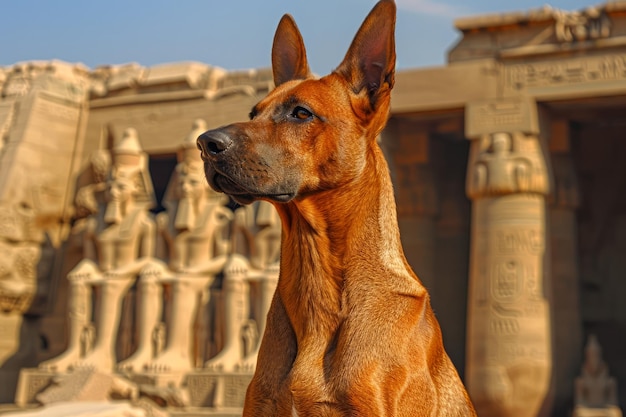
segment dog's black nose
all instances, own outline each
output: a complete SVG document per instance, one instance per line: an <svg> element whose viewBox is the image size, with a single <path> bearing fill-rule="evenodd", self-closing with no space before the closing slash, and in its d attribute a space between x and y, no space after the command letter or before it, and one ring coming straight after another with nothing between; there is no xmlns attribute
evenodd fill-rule
<svg viewBox="0 0 626 417"><path fill-rule="evenodd" d="M206 155L216 155L224 151L229 148L232 144L232 140L230 136L221 131L220 129L208 131L202 134L198 137L197 142L199 149Z"/></svg>

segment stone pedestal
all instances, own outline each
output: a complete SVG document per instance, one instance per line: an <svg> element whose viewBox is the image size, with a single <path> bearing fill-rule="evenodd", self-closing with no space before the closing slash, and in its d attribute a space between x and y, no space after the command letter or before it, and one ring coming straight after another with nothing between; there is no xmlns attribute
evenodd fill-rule
<svg viewBox="0 0 626 417"><path fill-rule="evenodd" d="M467 108L467 136L472 139L467 180L467 192L473 203L467 338L466 383L477 412L482 417L535 417L547 412L545 404L549 399L552 362L549 293L548 255L546 233L546 196L548 192L548 169L538 132L537 114L533 103L516 101L476 103Z"/></svg>
<svg viewBox="0 0 626 417"><path fill-rule="evenodd" d="M34 368L25 368L20 371L19 380L17 387L17 391L15 395L15 403L22 408L30 405L37 404L36 398L35 397L52 383L56 373Z"/></svg>
<svg viewBox="0 0 626 417"><path fill-rule="evenodd" d="M611 376L608 365L604 361L602 353L602 349L595 334L590 334L585 347L584 360L582 365L580 374L574 381L574 401L575 405L573 417L622 417L621 409L618 406L618 383L616 379Z"/></svg>
<svg viewBox="0 0 626 417"><path fill-rule="evenodd" d="M252 378L253 373L231 373L215 372L204 370L198 370L188 373L145 373L129 374L124 377L139 387L143 385L166 388L172 385L187 390L189 397L189 409L199 408L203 412L197 415L212 415L217 410L227 413L236 409L240 416L243 405L247 388ZM39 403L35 397L53 384L53 379L60 374L43 370L26 368L21 371L15 402L18 406L23 407L31 406Z"/></svg>
<svg viewBox="0 0 626 417"><path fill-rule="evenodd" d="M181 372L141 372L137 373L131 373L125 374L125 377L138 385L148 385L156 387L163 387L163 388L171 386L179 387L185 380L185 373Z"/></svg>
<svg viewBox="0 0 626 417"><path fill-rule="evenodd" d="M235 373L222 373L201 370L187 374L184 384L188 391L191 407L208 407L221 409L224 408L243 407L246 391L253 375L252 373L239 374Z"/></svg>
<svg viewBox="0 0 626 417"><path fill-rule="evenodd" d="M578 406L574 408L573 417L622 417L622 412L618 407L614 406L608 406L604 408L591 408L582 406Z"/></svg>

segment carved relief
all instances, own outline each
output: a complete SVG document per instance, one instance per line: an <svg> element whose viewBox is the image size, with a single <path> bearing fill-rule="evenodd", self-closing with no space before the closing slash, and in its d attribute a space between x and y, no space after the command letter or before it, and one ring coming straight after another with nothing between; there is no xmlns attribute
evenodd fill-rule
<svg viewBox="0 0 626 417"><path fill-rule="evenodd" d="M131 378L143 378L157 385L166 381L179 386L186 374L204 368L198 378L188 380L189 390L196 397L192 402L213 406L240 406L249 378L254 370L266 316L277 282L280 251L280 219L270 203L255 204L238 209L236 214L226 207L227 197L212 191L204 178L203 163L195 145L196 138L207 126L198 119L178 151L178 162L162 201L167 211L159 214L155 225L147 211L152 202L151 185L147 176L145 155L141 150L134 130L129 128L112 152L95 152L86 176L91 181L79 189L76 198L76 221L73 236L81 235L84 258L69 274L69 345L61 355L41 364L39 369L60 373L85 368L119 371ZM134 283L138 298L133 309L122 310L122 301ZM114 349L123 345L131 355L119 363ZM136 324L136 348L129 334L134 320ZM231 379L215 378L216 373L233 374ZM99 301L92 306L92 297Z"/></svg>
<svg viewBox="0 0 626 417"><path fill-rule="evenodd" d="M4 97L18 98L24 96L34 89L43 90L46 94L53 95L76 102L80 102L83 98L89 83L86 77L87 71L86 67L81 65L65 63L60 61L35 61L16 64L9 68L6 72L6 80L3 87L0 91Z"/></svg>
<svg viewBox="0 0 626 417"><path fill-rule="evenodd" d="M180 386L185 375L200 374L195 381L208 387L211 405L239 406L255 366L259 343L278 276L281 223L272 205L264 201L233 212L223 194L216 194L208 188L194 139L206 127L198 122L179 154L179 163L166 192L163 212L154 220L148 210L154 201L146 154L141 150L134 129L116 130L112 136L124 136L113 148L96 152L89 161L80 158L96 145L83 140L98 134L91 131L92 111L100 106L140 101L156 103L155 108L170 99L220 100L224 95L265 93L271 86L271 70L230 72L200 64L165 65L150 70L136 65L101 67L89 72L78 66L54 62L36 62L0 69L0 149L11 135L11 146L0 150L4 154L13 147L15 128L22 132L29 148L39 136L36 131L43 125L59 140L48 168L67 170L69 178L36 184L35 189L25 188L9 177L10 195L28 203L12 208L0 207L0 304L0 310L25 312L37 296L37 269L52 262L42 245L41 224L13 215L12 210L33 211L59 207L68 222L72 220L70 253L62 262L73 262L82 250L82 260L67 275L67 285L59 285L60 299L66 294L68 346L62 354L42 364L36 372L47 377L86 368L120 372L132 378L149 377L144 380L151 384L171 383ZM34 175L30 167L43 165L26 151L24 161L11 161L17 168L0 164L16 178ZM211 384L212 369L234 373L229 381L218 375L222 385ZM69 234L66 229L50 246L55 256ZM70 199L65 188L76 186L73 209L64 206ZM24 388L40 390L35 378L27 378ZM64 332L55 337L51 350L58 352ZM87 162L89 167L75 179L75 170ZM53 331L46 329L45 337L60 330L56 321ZM166 113L157 109L150 113L159 117ZM48 161L48 152L44 146L42 161ZM59 224L50 214L44 220ZM28 117L28 124L16 118Z"/></svg>
<svg viewBox="0 0 626 417"><path fill-rule="evenodd" d="M41 250L40 246L43 240L43 236L35 226L35 211L27 207L10 205L12 206L0 206L0 262L0 311L25 313L28 309L37 292L37 268L41 255Z"/></svg>
<svg viewBox="0 0 626 417"><path fill-rule="evenodd" d="M1 157L3 149L8 140L9 131L14 121L15 110L15 106L14 102L9 102L7 103L0 103L0 157ZM2 87L0 83L0 92Z"/></svg>
<svg viewBox="0 0 626 417"><path fill-rule="evenodd" d="M503 77L505 89L519 92L527 89L581 83L590 83L606 81L621 80L626 79L626 55L620 54L609 54L598 57L571 58L541 62L518 64L505 64Z"/></svg>
<svg viewBox="0 0 626 417"><path fill-rule="evenodd" d="M475 198L482 196L495 196L521 192L547 194L549 190L548 183L547 170L538 138L532 135L501 133L496 133L492 135L486 135L472 142L472 146L468 171L467 188L468 196Z"/></svg>
<svg viewBox="0 0 626 417"><path fill-rule="evenodd" d="M223 230L233 217L229 209L223 206L225 197L210 190L204 177L203 164L194 141L207 128L204 121L197 119L178 152L178 163L165 195L164 204L169 211L159 214L158 223L157 256L161 259L152 263L141 271L139 284L137 325L138 329L138 347L132 356L119 364L117 368L127 371L169 372L190 370L195 364L198 353L192 347L202 344L193 333L193 325L208 302L207 294L216 274L222 270L227 260L226 253L229 244L223 238ZM153 348L155 333L159 328L164 308L169 312L165 326L163 350ZM170 288L169 306L163 306L163 285Z"/></svg>
<svg viewBox="0 0 626 417"><path fill-rule="evenodd" d="M491 146L492 138L484 136L490 136L502 132L522 132L529 134L539 134L539 124L535 100L527 98L506 98L508 99L488 100L468 103L466 109L465 128L467 137L473 140L483 140L482 146L487 147ZM515 141L516 137L511 137L508 141Z"/></svg>
<svg viewBox="0 0 626 417"><path fill-rule="evenodd" d="M505 261L494 264L491 284L492 282L492 289L491 293L494 301L501 303L510 303L516 301L522 294L524 281L523 280L522 266L517 260L505 260Z"/></svg>
<svg viewBox="0 0 626 417"><path fill-rule="evenodd" d="M478 414L485 417L535 417L548 393L551 365L550 311L543 285L545 278L543 264L546 251L545 234L545 197L549 191L549 173L540 141L536 111L532 102L515 100L473 103L468 106L466 128L471 140L467 179L467 194L473 201L472 248L468 307L467 360L466 376L469 390ZM487 118L482 122L476 119Z"/></svg>
<svg viewBox="0 0 626 417"><path fill-rule="evenodd" d="M60 371L85 367L111 371L116 361L115 348L123 298L141 270L149 263L154 253L154 223L147 211L153 203L152 185L147 169L147 156L141 149L134 129L128 129L112 152L112 165L108 173L104 195L104 203L99 205L98 212L88 218L84 224L83 243L84 259L67 275L70 282L69 307L69 341L67 349L63 354L39 365L44 369ZM92 345L91 338L85 338L85 332L91 325L91 291L92 287L98 287L99 301L95 319L95 337Z"/></svg>
<svg viewBox="0 0 626 417"><path fill-rule="evenodd" d="M508 230L499 230L496 236L498 252L502 254L516 254L523 253L537 255L544 252L544 238L541 230L534 228L515 228Z"/></svg>
<svg viewBox="0 0 626 417"><path fill-rule="evenodd" d="M537 194L509 193L510 194L481 196L474 200L474 218L472 242L473 249L468 312L470 319L468 326L468 348L467 375L470 394L481 416L535 416L548 390L551 365L550 324L549 307L543 289L544 274L542 265L545 254L545 217L543 197ZM494 400L494 390L500 390L497 396L502 395L505 402ZM533 226L520 226L520 220Z"/></svg>
<svg viewBox="0 0 626 417"><path fill-rule="evenodd" d="M591 40L610 37L611 28L611 22L605 12L595 7L590 7L584 10L571 12L560 10L556 10L553 15L556 21L555 26L555 33L558 41L563 42L569 42Z"/></svg>
<svg viewBox="0 0 626 417"><path fill-rule="evenodd" d="M15 66L8 78L4 86L3 95L6 97L19 97L23 96L27 94L31 87L32 81L32 74L28 70L26 66L20 67Z"/></svg>

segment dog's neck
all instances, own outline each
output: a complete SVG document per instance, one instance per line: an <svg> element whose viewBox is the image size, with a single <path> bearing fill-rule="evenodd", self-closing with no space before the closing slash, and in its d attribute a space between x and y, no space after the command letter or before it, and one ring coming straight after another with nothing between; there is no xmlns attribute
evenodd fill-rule
<svg viewBox="0 0 626 417"><path fill-rule="evenodd" d="M287 311L292 323L303 327L294 329L299 342L307 338L332 337L341 321L347 300L344 289L350 276L367 274L372 265L406 274L408 269L402 250L400 241L393 190L386 163L378 145L373 143L368 155L366 166L358 179L337 189L322 192L287 204L277 205L283 225L281 264L281 276L277 287L282 299L290 299L284 305L296 307L291 311ZM371 279L381 279L380 274L372 274ZM378 190L374 192L363 193L363 190Z"/></svg>

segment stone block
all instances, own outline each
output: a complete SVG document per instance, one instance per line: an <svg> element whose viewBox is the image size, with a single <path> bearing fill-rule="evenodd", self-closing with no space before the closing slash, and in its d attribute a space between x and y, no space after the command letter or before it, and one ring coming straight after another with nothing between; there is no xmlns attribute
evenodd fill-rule
<svg viewBox="0 0 626 417"><path fill-rule="evenodd" d="M191 407L243 407L246 390L252 378L252 374L222 374L214 372L202 371L198 371L187 375L184 385L188 390Z"/></svg>
<svg viewBox="0 0 626 417"><path fill-rule="evenodd" d="M573 417L622 417L622 412L618 407L614 406L609 406L602 408L592 408L577 406L574 411Z"/></svg>
<svg viewBox="0 0 626 417"><path fill-rule="evenodd" d="M39 409L26 411L18 411L2 415L5 417L147 417L145 410L135 407L128 403L118 402L113 403L111 402L99 401L97 402L59 403L44 407Z"/></svg>
<svg viewBox="0 0 626 417"><path fill-rule="evenodd" d="M240 417L242 414L242 408L225 408L217 410L213 409L201 408L188 408L184 410L170 410L170 416L173 417Z"/></svg>
<svg viewBox="0 0 626 417"><path fill-rule="evenodd" d="M517 131L529 134L539 134L539 120L535 101L530 98L510 98L506 99L476 101L467 104L466 109L465 121L466 125L466 136L471 139L490 134L501 132L515 132Z"/></svg>
<svg viewBox="0 0 626 417"><path fill-rule="evenodd" d="M157 373L145 372L143 373L131 373L126 376L127 378L138 385L149 385L157 387L167 387L172 386L179 387L184 382L185 374L178 372L161 372Z"/></svg>
<svg viewBox="0 0 626 417"><path fill-rule="evenodd" d="M145 77L141 82L141 86L148 86L183 83L190 88L195 88L199 87L202 81L206 76L210 69L210 67L204 64L195 62L182 62L178 63L157 65L149 68Z"/></svg>
<svg viewBox="0 0 626 417"><path fill-rule="evenodd" d="M29 405L36 404L36 395L43 391L45 389L52 383L55 373L40 370L36 368L26 368L21 370L19 377L15 399L16 404L22 407Z"/></svg>
<svg viewBox="0 0 626 417"><path fill-rule="evenodd" d="M132 398L137 396L137 388L134 383L114 374L103 373L92 369L79 370L62 374L36 369L25 369L21 371L15 402L21 406L36 404L47 404L74 401L108 401L113 395L117 398Z"/></svg>

